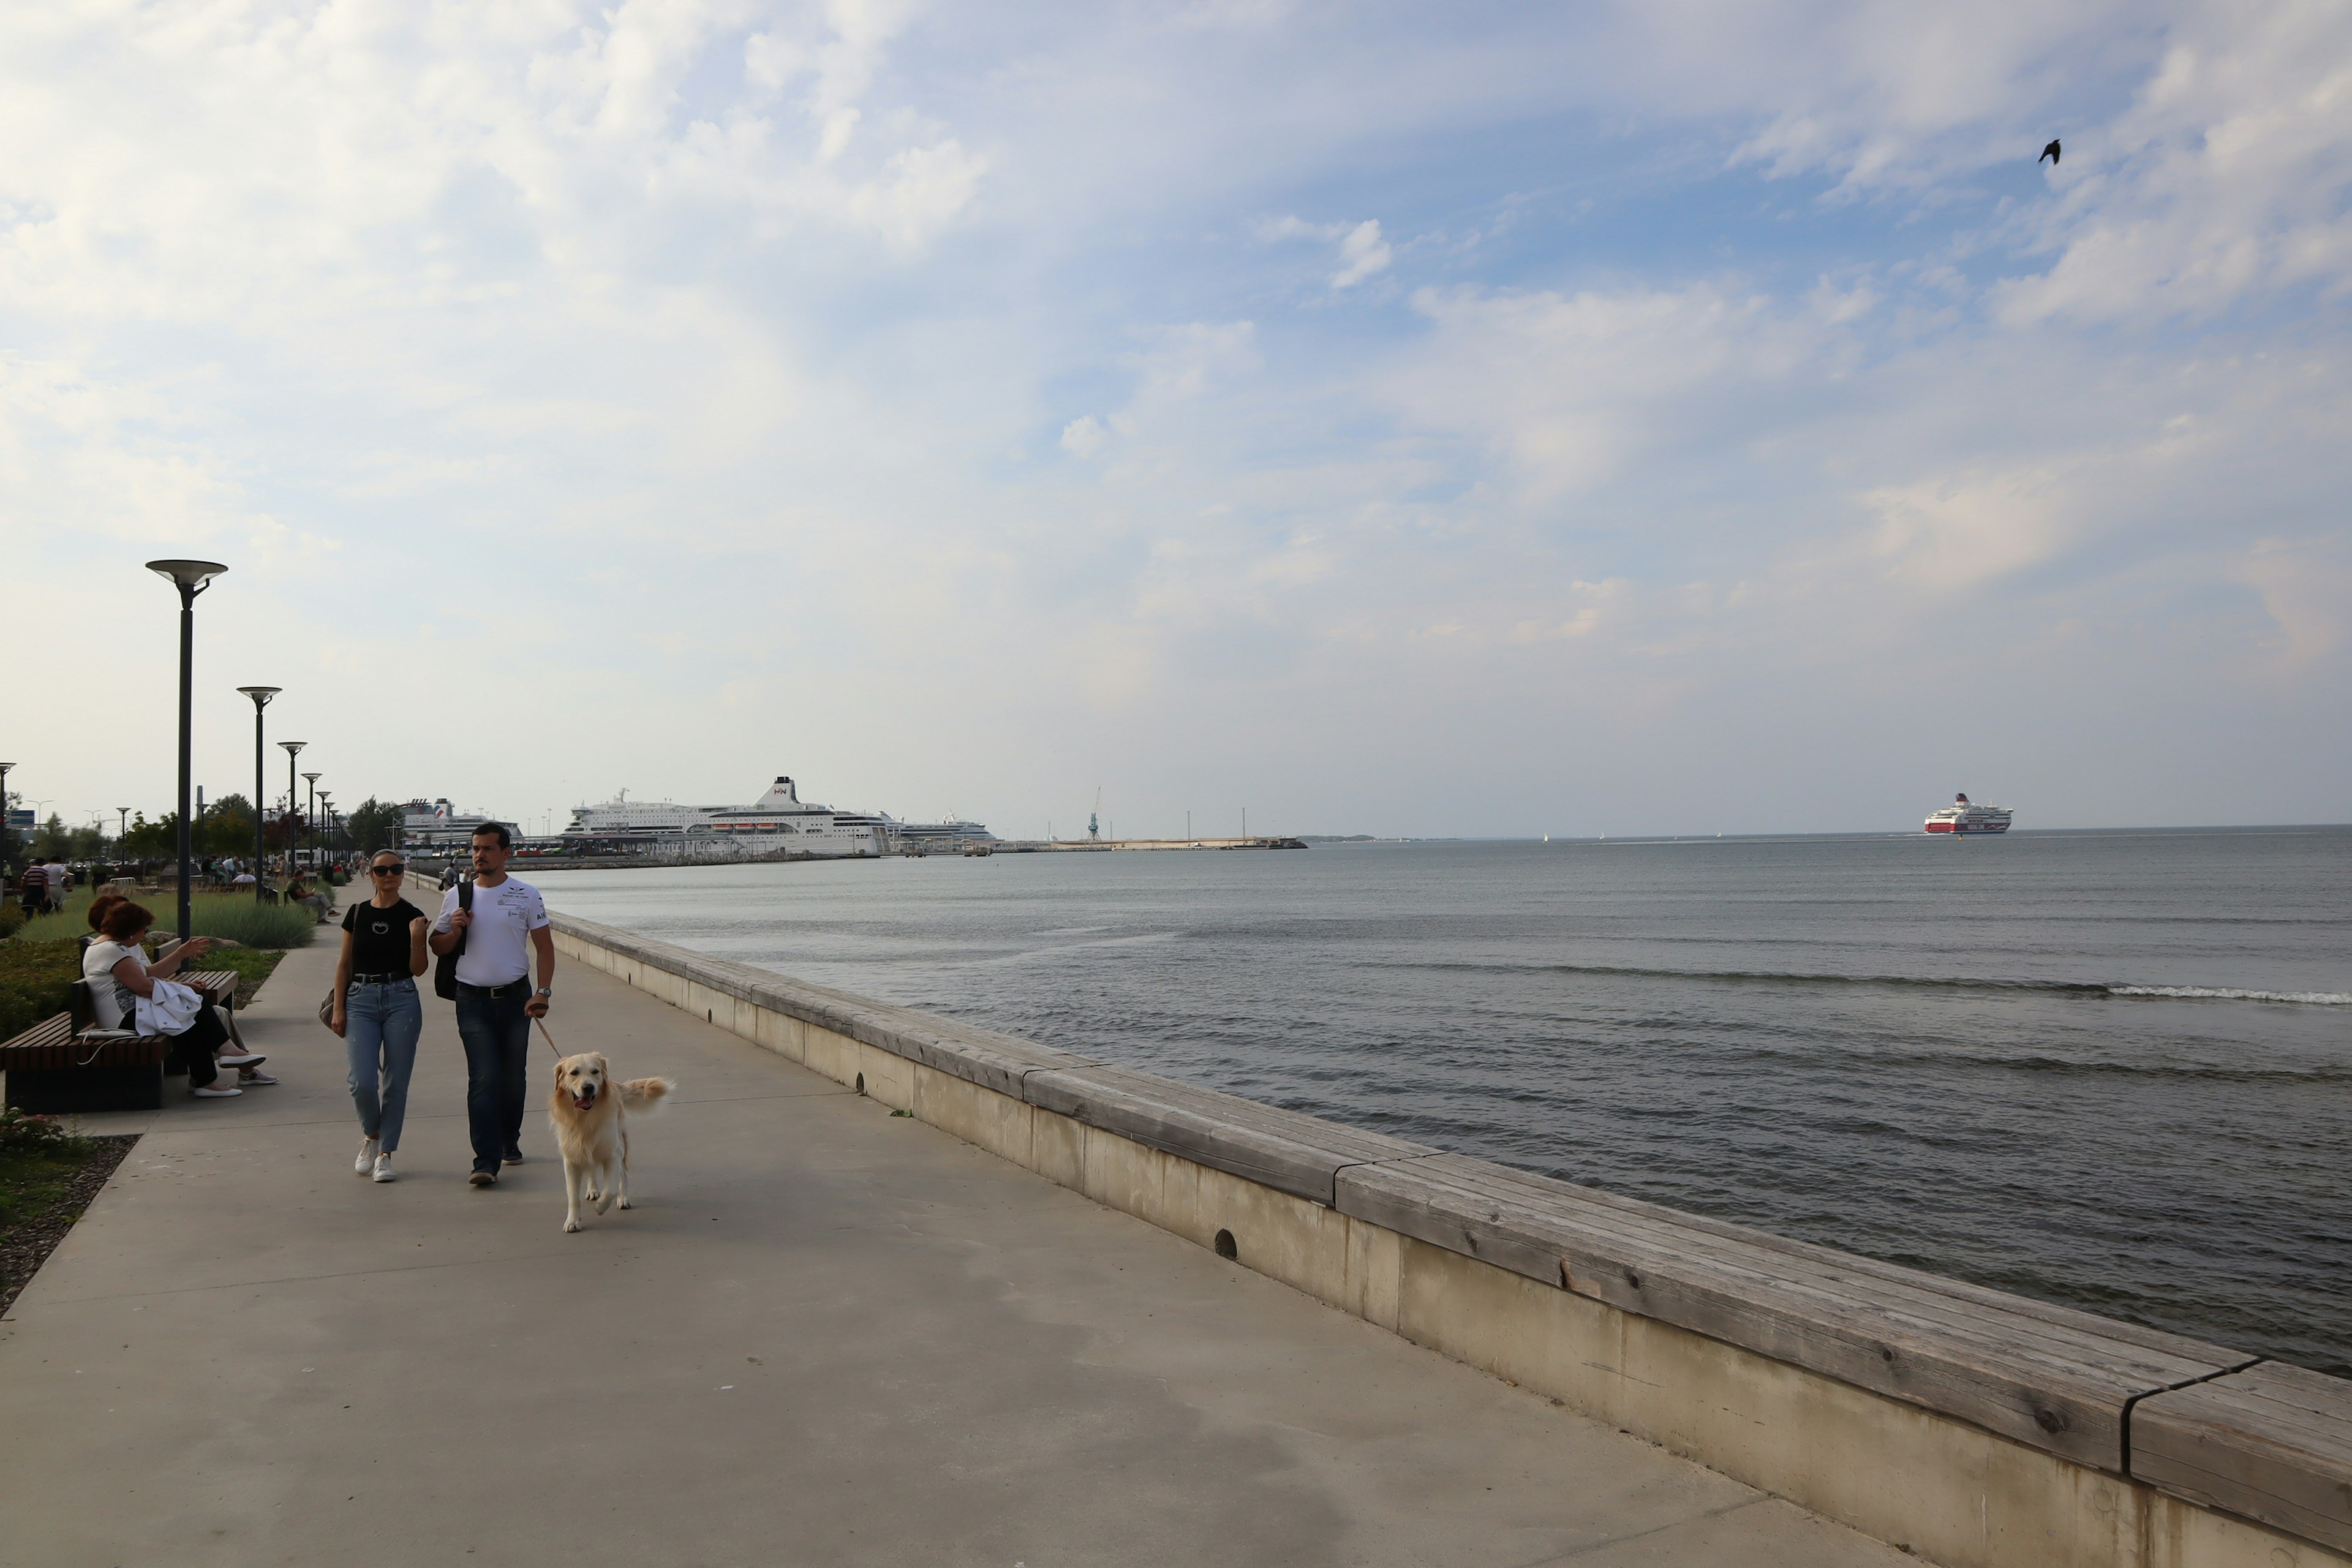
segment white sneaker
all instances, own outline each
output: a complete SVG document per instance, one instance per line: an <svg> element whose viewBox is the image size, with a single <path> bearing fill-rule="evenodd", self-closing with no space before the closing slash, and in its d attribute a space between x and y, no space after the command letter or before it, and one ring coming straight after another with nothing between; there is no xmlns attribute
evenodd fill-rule
<svg viewBox="0 0 2352 1568"><path fill-rule="evenodd" d="M377 1183L389 1183L396 1180L390 1153L380 1152L375 1155L373 1166L373 1180Z"/></svg>
<svg viewBox="0 0 2352 1568"><path fill-rule="evenodd" d="M354 1164L355 1173L363 1176L369 1175L379 1156L378 1152L379 1140L372 1137L362 1139Z"/></svg>
<svg viewBox="0 0 2352 1568"><path fill-rule="evenodd" d="M229 1098L240 1096L242 1091L236 1088L222 1088L208 1086L193 1089L191 1096L194 1098Z"/></svg>

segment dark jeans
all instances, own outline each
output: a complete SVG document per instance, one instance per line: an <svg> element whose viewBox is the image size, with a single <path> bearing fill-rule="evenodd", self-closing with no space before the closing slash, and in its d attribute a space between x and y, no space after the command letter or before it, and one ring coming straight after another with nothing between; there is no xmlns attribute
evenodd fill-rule
<svg viewBox="0 0 2352 1568"><path fill-rule="evenodd" d="M505 1153L518 1149L525 1106L530 1021L525 1010L531 987L520 980L494 997L461 984L456 1005L457 1022L467 1058L468 1079L467 1103L475 1171L497 1171Z"/></svg>
<svg viewBox="0 0 2352 1568"><path fill-rule="evenodd" d="M167 1060L167 1069L175 1073L183 1068L188 1072L191 1089L207 1087L218 1077L214 1053L229 1039L228 1031L209 1000L201 1008L189 1029L173 1037Z"/></svg>

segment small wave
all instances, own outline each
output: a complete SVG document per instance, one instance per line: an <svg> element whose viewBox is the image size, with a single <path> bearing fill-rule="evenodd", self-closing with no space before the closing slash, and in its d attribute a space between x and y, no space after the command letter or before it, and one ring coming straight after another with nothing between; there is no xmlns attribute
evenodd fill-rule
<svg viewBox="0 0 2352 1568"><path fill-rule="evenodd" d="M2352 1005L2352 994L2320 992L2279 992L2223 987L2118 985L2105 987L2112 995L2261 1002L2323 1005Z"/></svg>
<svg viewBox="0 0 2352 1568"><path fill-rule="evenodd" d="M2018 993L2084 996L2239 1001L2322 1005L2352 1005L2352 994L2323 992L2284 992L2215 986L2170 986L2035 979L1868 975L1762 971L1707 971L1602 964L1533 964L1461 962L1397 965L1423 969L1531 973L1548 973L1749 984L1916 988L1995 993Z"/></svg>

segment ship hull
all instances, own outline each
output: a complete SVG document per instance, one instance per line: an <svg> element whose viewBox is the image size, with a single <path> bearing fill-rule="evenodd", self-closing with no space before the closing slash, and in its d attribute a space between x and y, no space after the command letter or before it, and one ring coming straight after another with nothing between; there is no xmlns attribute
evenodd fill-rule
<svg viewBox="0 0 2352 1568"><path fill-rule="evenodd" d="M1999 834L2007 832L2011 824L2007 822L1958 824L1948 821L1931 821L1925 824L1925 831L1930 834L1944 834L1968 836Z"/></svg>

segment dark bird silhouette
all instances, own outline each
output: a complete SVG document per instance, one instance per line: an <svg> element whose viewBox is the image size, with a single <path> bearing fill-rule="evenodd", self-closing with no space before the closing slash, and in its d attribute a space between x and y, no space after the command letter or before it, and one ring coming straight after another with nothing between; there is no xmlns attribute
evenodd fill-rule
<svg viewBox="0 0 2352 1568"><path fill-rule="evenodd" d="M2053 139L2043 150L2042 157L2037 159L2037 164L2044 159L2048 160L2055 168L2061 161L2061 144L2059 140Z"/></svg>

